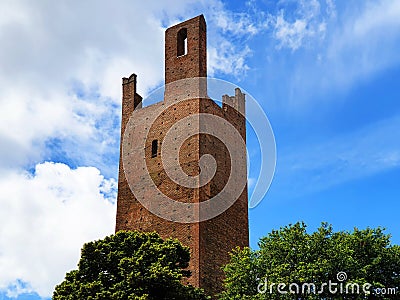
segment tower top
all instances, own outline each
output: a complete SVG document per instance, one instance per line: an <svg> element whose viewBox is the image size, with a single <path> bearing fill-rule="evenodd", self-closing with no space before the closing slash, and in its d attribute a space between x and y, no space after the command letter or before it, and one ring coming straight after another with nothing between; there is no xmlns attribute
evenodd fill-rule
<svg viewBox="0 0 400 300"><path fill-rule="evenodd" d="M206 23L203 14L178 24L167 29L165 33L165 84L167 84L181 79L199 77L207 77L207 64L206 41Z"/></svg>
<svg viewBox="0 0 400 300"><path fill-rule="evenodd" d="M237 246L244 247L248 246L248 194L246 182L247 174L246 161L246 121L244 115L244 103L245 95L237 88L234 96L223 95L222 108L207 95L206 23L203 14L168 28L165 32L165 85L163 101L141 108L141 97L136 91L136 75L132 74L129 78L123 78L123 91L116 231L124 230L156 231L164 238L178 238L182 243L190 248L191 259L187 270L193 275L184 282L202 288L210 295L221 293L224 276L222 266L229 262L229 252ZM201 165L206 167L202 172Z"/></svg>

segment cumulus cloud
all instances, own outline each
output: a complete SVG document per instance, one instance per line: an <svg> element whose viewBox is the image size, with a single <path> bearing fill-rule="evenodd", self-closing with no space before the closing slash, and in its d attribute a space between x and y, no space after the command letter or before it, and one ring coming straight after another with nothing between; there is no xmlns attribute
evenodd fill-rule
<svg viewBox="0 0 400 300"><path fill-rule="evenodd" d="M99 170L93 167L80 167L75 170L64 164L48 162L36 165L34 173L13 171L0 181L0 201L2 208L0 212L0 288L4 290L10 288L9 295L17 293L35 291L42 296L49 296L54 286L64 278L65 272L75 268L80 255L79 251L84 242L104 237L114 231L115 218L116 182L112 179L107 180L101 175Z"/></svg>
<svg viewBox="0 0 400 300"><path fill-rule="evenodd" d="M75 267L83 243L113 232L115 219L115 182L118 166L121 102L121 78L135 72L138 76L138 92L144 96L163 82L164 29L182 20L204 13L209 25L208 41L213 53L209 61L209 72L241 74L247 70L246 60L251 51L242 43L233 43L230 39L236 36L239 40L257 32L256 25L247 14L233 14L218 0L149 2L145 5L136 1L121 1L117 4L94 1L44 1L36 3L26 0L0 2L0 188L1 217L0 222L0 288L12 296L35 290L42 296L49 296L55 283L60 282L67 271Z"/></svg>
<svg viewBox="0 0 400 300"><path fill-rule="evenodd" d="M134 71L140 74L140 90L146 90L162 81L162 52L163 35L161 26L155 22L149 11L144 18L132 18L139 6L125 2L117 6L99 6L95 1L78 2L68 6L65 2L57 3L46 1L36 4L25 1L8 1L1 4L1 12L11 11L10 15L2 21L0 29L0 63L0 103L2 114L0 121L0 140L9 147L1 147L2 155L0 161L1 167L24 166L45 159L54 159L51 155L51 150L46 152L46 144L56 137L64 151L69 156L68 161L74 161L76 165L99 163L108 155L115 155L111 148L118 150L118 132L117 128L120 111L120 84L122 76L128 76ZM108 176L116 172L115 163L112 170L106 170L106 165L101 166ZM76 145L80 145L80 150L76 152ZM154 57L143 60L143 56ZM141 28L146 25L146 32Z"/></svg>
<svg viewBox="0 0 400 300"><path fill-rule="evenodd" d="M249 33L255 33L256 29L249 16L228 13L221 1L188 1L184 4L179 1L152 3L144 6L136 2L124 1L116 5L91 1L68 3L47 1L33 4L27 0L1 2L2 16L0 26L0 105L3 115L0 121L0 141L10 146L1 149L0 166L5 167L16 164L23 166L42 159L51 159L43 149L49 139L56 136L75 165L99 163L107 156L118 157L115 152L109 153L109 149L118 149L118 133L115 129L119 122L121 90L121 77L128 76L133 72L138 73L138 90L144 97L149 91L162 83L163 78L164 28L174 23L205 11L210 15L210 25L209 40L213 54L209 61L210 74L215 72L239 74L248 68L245 61L250 52L245 46L232 43L229 39L234 35L241 37ZM103 164L101 168L108 176L117 171ZM77 144L86 151L73 154ZM227 38L220 35L221 31L231 32ZM91 147L90 156L84 155Z"/></svg>

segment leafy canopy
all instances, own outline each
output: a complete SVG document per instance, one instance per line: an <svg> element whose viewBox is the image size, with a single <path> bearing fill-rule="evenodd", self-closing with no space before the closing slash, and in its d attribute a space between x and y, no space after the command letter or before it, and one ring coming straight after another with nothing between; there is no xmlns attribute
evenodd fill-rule
<svg viewBox="0 0 400 300"><path fill-rule="evenodd" d="M400 246L390 244L390 238L381 228L360 230L356 228L351 232L346 231L334 232L331 225L324 223L314 232L310 234L306 232L306 225L299 222L271 232L259 241L259 250L252 251L248 248L234 250L231 254L231 262L224 267L226 278L224 282L225 289L220 298L224 300L231 299L394 299L399 296L400 280ZM343 283L345 293L346 284L358 284L361 292L363 284L371 283L370 296L349 288L348 294L340 294L339 284L337 293L328 292L328 286L320 288L323 283L329 283L329 279L334 283ZM313 283L316 287L314 293L305 286L304 292L301 288L303 283ZM338 272L346 272L347 279L339 281ZM280 282L287 285L280 289L288 294L278 293L277 286ZM292 285L291 294L288 286L292 283L299 285L299 293L296 289L296 285ZM394 291L397 295L388 295Z"/></svg>
<svg viewBox="0 0 400 300"><path fill-rule="evenodd" d="M183 270L188 267L190 256L188 247L183 246L177 239L168 239L164 241L157 233L146 233L121 231L102 240L86 243L82 249L78 269L67 273L64 281L56 286L53 296L53 300L79 300L83 299L92 300L108 299L113 300L127 299L131 300L174 299L188 300L193 299L207 299L202 290L181 284L182 278L190 276L190 272Z"/></svg>

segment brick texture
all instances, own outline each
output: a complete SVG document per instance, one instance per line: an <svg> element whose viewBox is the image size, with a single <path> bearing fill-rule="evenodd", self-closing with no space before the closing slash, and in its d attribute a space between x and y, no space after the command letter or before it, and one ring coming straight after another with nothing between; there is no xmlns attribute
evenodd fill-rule
<svg viewBox="0 0 400 300"><path fill-rule="evenodd" d="M185 283L204 288L208 294L215 295L222 290L223 273L221 267L229 261L228 252L237 246L248 246L248 227L247 186L231 207L213 219L196 223L183 223L168 221L149 212L135 197L130 189L126 176L136 176L141 179L141 172L148 172L160 192L177 201L185 203L195 203L207 200L220 192L227 182L230 175L231 165L231 156L224 142L209 134L197 134L185 140L179 151L179 163L185 173L192 176L199 175L199 158L205 154L210 154L216 159L217 171L212 180L202 187L190 188L178 185L168 177L161 160L161 147L158 147L157 156L152 155L152 140L158 140L161 146L166 133L180 120L191 115L206 113L221 117L234 126L245 141L246 133L244 117L231 107L228 103L244 112L244 95L237 89L234 96L223 96L222 108L206 96L207 92L205 81L193 80L188 86L172 85L181 79L207 76L206 63L206 23L202 15L167 29L165 35L165 81L172 84L166 89L164 101L171 104L165 109L164 103L160 102L142 109L140 105L141 98L136 92L136 74L123 79L121 138L121 150L119 172L116 226L116 231L125 230L156 231L164 238L171 237L177 238L191 249L191 258L189 269L193 274ZM147 170L136 170L136 174L125 174L122 156L122 140L128 121L131 116L138 122L150 127L145 142L145 157ZM179 56L179 36L183 31L187 37L187 53ZM154 112L160 112L153 124L146 124L146 116ZM241 176L247 178L245 163L240 170ZM181 94L190 95L189 100L178 101ZM140 187L145 191L150 188L144 184ZM201 124L188 124L187 126L201 126ZM246 158L245 150L241 157ZM177 136L184 133L176 132ZM135 161L127 162L134 165Z"/></svg>

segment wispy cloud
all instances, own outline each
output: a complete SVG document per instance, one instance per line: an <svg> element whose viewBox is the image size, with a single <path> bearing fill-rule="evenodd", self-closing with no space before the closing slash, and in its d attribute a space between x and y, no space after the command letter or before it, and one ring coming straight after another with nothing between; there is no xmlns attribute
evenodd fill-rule
<svg viewBox="0 0 400 300"><path fill-rule="evenodd" d="M249 70L249 67L246 63L246 57L251 56L251 51L249 47L245 47L238 51L231 42L227 41L221 41L218 48L210 46L208 50L208 59L210 62L210 66L209 70L210 76L214 76L217 72L225 72L238 78L244 75L247 70Z"/></svg>
<svg viewBox="0 0 400 300"><path fill-rule="evenodd" d="M288 192L291 196L323 190L339 184L353 180L360 179L385 171L400 167L400 136L398 132L400 125L400 115L390 119L375 123L353 132L340 136L332 137L327 141L323 141L317 144L303 145L296 147L296 151L283 150L278 157L277 170L277 174L280 178L278 182L282 191Z"/></svg>
<svg viewBox="0 0 400 300"><path fill-rule="evenodd" d="M355 14L349 12L345 14L342 26L338 26L333 30L326 48L326 52L322 54L322 68L330 70L329 74L332 85L342 87L349 87L358 80L368 78L374 74L383 70L394 66L400 64L400 54L395 45L400 39L400 3L397 1L379 1L371 2L367 1L361 9L361 13Z"/></svg>
<svg viewBox="0 0 400 300"><path fill-rule="evenodd" d="M285 107L298 111L305 107L313 100L333 91L346 91L366 80L375 76L384 70L398 66L400 62L400 53L396 45L400 40L400 5L397 0L350 2L338 9L333 1L296 1L296 5L291 1L281 1L282 7L275 13L270 13L269 17L272 31L269 36L273 37L272 44L266 41L266 47L270 49L268 60L270 69L275 71L280 70L272 78L280 82L284 80L286 85L277 85L276 94L287 101ZM295 5L296 9L290 9L291 5Z"/></svg>
<svg viewBox="0 0 400 300"><path fill-rule="evenodd" d="M273 30L273 36L278 42L277 48L288 48L294 51L303 46L313 44L317 40L323 39L325 37L326 29L326 20L335 14L335 9L331 1L325 12L321 10L320 2L317 0L307 1L304 0L300 1L296 1L296 10L290 10L290 16L284 14L288 13L286 8L281 8L276 15L269 14L268 18Z"/></svg>
<svg viewBox="0 0 400 300"><path fill-rule="evenodd" d="M226 10L224 4L220 1L214 1L214 4L208 6L208 16L210 21L209 28L208 64L210 76L214 76L219 74L223 74L233 76L238 79L245 75L249 67L246 60L252 55L252 51L248 46L246 42L260 32L265 29L266 22L259 18L253 11L236 13Z"/></svg>

